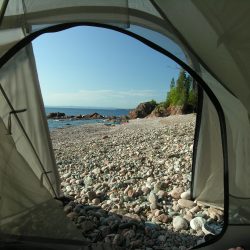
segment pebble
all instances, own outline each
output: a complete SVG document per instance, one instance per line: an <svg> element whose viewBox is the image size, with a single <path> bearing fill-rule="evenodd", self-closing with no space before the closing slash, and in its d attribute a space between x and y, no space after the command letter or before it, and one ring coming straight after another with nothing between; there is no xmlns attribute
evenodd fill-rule
<svg viewBox="0 0 250 250"><path fill-rule="evenodd" d="M212 218L219 220L223 219L223 211L211 209L207 206L201 206L190 201L190 191L192 155L191 145L193 141L195 122L195 115L172 116L165 118L130 120L128 124L109 127L102 124L93 124L70 127L51 131L53 147L57 149L55 153L59 173L62 181L61 186L64 195L72 198L75 203L68 203L64 208L65 213L84 234L85 238L92 243L101 242L118 245L126 249L182 249L184 246L188 248L196 245L197 241L203 238L205 229L196 231L189 225L192 220L200 215L207 221ZM212 226L206 228L218 232L217 227Z"/></svg>
<svg viewBox="0 0 250 250"><path fill-rule="evenodd" d="M96 175L100 174L101 171L100 168L96 168L91 171Z"/></svg>
<svg viewBox="0 0 250 250"><path fill-rule="evenodd" d="M223 212L221 210L211 207L207 209L207 213L210 218L215 219L221 219L222 215L223 217Z"/></svg>
<svg viewBox="0 0 250 250"><path fill-rule="evenodd" d="M142 206L136 205L135 209L134 207L134 212L137 213L138 213L144 208L140 207Z"/></svg>
<svg viewBox="0 0 250 250"><path fill-rule="evenodd" d="M148 197L148 200L150 204L151 208L152 210L153 208L153 210L157 208L157 198L155 194L156 193L151 192Z"/></svg>
<svg viewBox="0 0 250 250"><path fill-rule="evenodd" d="M96 196L96 192L94 191L89 191L88 193L87 191L87 196L90 201L92 201Z"/></svg>
<svg viewBox="0 0 250 250"><path fill-rule="evenodd" d="M104 238L109 234L110 234L111 229L109 228L111 227L103 225L98 228L101 233L102 237Z"/></svg>
<svg viewBox="0 0 250 250"><path fill-rule="evenodd" d="M68 192L72 191L72 187L70 186L66 186L65 188L67 192Z"/></svg>
<svg viewBox="0 0 250 250"><path fill-rule="evenodd" d="M99 198L94 198L91 202L95 205L99 205L101 201L100 200Z"/></svg>
<svg viewBox="0 0 250 250"><path fill-rule="evenodd" d="M167 192L163 190L159 190L157 193L158 198L162 199L163 198L167 197L168 193Z"/></svg>
<svg viewBox="0 0 250 250"><path fill-rule="evenodd" d="M64 208L64 212L67 214L72 211L73 208L71 208L73 207L67 204Z"/></svg>
<svg viewBox="0 0 250 250"><path fill-rule="evenodd" d="M169 221L169 217L165 214L160 214L157 218L160 222L167 223Z"/></svg>
<svg viewBox="0 0 250 250"><path fill-rule="evenodd" d="M165 235L159 235L157 239L159 242L164 243L166 240L167 236Z"/></svg>
<svg viewBox="0 0 250 250"><path fill-rule="evenodd" d="M196 207L191 208L189 211L194 214L200 211L200 207L198 206L194 206Z"/></svg>
<svg viewBox="0 0 250 250"><path fill-rule="evenodd" d="M202 230L203 227L206 221L204 218L200 217L195 217L197 218L193 218L190 222L190 227L196 231Z"/></svg>
<svg viewBox="0 0 250 250"><path fill-rule="evenodd" d="M188 224L186 220L182 217L181 216L177 216L173 218L173 228L178 231L185 230L188 228Z"/></svg>
<svg viewBox="0 0 250 250"><path fill-rule="evenodd" d="M87 187L92 185L93 183L93 181L91 177L87 176L84 180L84 185Z"/></svg>
<svg viewBox="0 0 250 250"><path fill-rule="evenodd" d="M119 234L115 234L112 244L120 246L123 244L124 238L123 236Z"/></svg>
<svg viewBox="0 0 250 250"><path fill-rule="evenodd" d="M183 208L191 208L196 204L194 202L189 200L183 199L179 199L178 201L178 205Z"/></svg>
<svg viewBox="0 0 250 250"><path fill-rule="evenodd" d="M143 186L142 189L143 194L146 195L150 193L151 189L149 187Z"/></svg>
<svg viewBox="0 0 250 250"><path fill-rule="evenodd" d="M182 199L189 200L191 199L191 195L190 191L186 191L182 193L181 194L180 196Z"/></svg>
<svg viewBox="0 0 250 250"><path fill-rule="evenodd" d="M84 233L93 229L96 227L95 223L92 222L87 220L87 221L82 222L81 227L83 233Z"/></svg>
<svg viewBox="0 0 250 250"><path fill-rule="evenodd" d="M126 221L136 220L137 221L141 221L140 215L139 217L137 214L128 213L124 215L123 220Z"/></svg>
<svg viewBox="0 0 250 250"><path fill-rule="evenodd" d="M170 193L171 196L175 199L179 199L181 195L183 192L183 188L181 187L177 187L179 188L174 188Z"/></svg>

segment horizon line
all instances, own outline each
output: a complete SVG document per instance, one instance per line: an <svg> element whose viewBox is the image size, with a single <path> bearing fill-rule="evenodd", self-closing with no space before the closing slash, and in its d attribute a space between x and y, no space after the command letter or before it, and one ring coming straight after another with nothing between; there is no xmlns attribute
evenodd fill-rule
<svg viewBox="0 0 250 250"><path fill-rule="evenodd" d="M71 106L64 105L60 106L61 105L56 106L58 105L44 105L45 108L69 108L84 109L111 109L118 110L116 109L125 110L130 110L135 108L126 108L110 107L103 107L87 106L73 106L69 105Z"/></svg>

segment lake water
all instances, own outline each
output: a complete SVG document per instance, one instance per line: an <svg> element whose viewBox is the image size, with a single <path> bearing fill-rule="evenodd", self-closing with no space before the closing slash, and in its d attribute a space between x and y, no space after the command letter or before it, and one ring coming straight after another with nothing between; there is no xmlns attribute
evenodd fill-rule
<svg viewBox="0 0 250 250"><path fill-rule="evenodd" d="M80 108L72 108L52 107L45 107L46 114L53 113L51 112L56 112L65 113L65 115L80 115L78 114L84 115L94 113L98 113L104 116L117 116L128 115L128 114L130 110L128 109L110 109ZM77 126L83 124L88 124L93 123L104 122L101 120L71 120L58 120L48 119L48 125L50 130L57 128L61 128L69 126Z"/></svg>

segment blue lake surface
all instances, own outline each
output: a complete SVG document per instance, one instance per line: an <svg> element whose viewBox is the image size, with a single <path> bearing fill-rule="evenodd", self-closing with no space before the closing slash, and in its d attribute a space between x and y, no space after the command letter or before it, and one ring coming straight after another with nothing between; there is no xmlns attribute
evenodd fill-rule
<svg viewBox="0 0 250 250"><path fill-rule="evenodd" d="M128 109L102 109L96 108L98 109L92 108L72 108L52 107L45 107L46 114L52 113L53 112L57 112L64 113L69 116L72 115L80 115L78 114L84 115L94 113L98 113L104 116L117 116L128 115L128 114L130 110ZM99 120L68 120L70 119L64 120L58 120L48 119L48 125L50 130L58 128L61 128L69 126L76 126L84 124L90 124L104 122L104 121L97 119Z"/></svg>

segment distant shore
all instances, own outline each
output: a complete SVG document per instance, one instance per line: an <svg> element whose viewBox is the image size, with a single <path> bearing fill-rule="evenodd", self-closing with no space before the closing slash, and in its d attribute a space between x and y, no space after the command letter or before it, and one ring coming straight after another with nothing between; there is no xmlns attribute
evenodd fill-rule
<svg viewBox="0 0 250 250"><path fill-rule="evenodd" d="M45 107L45 110L47 115L50 113L64 113L67 117L74 116L90 114L97 113L105 117L112 116L117 116L128 115L128 114L130 111L130 109L117 109L99 108L85 108L61 107Z"/></svg>
<svg viewBox="0 0 250 250"><path fill-rule="evenodd" d="M92 109L70 108L62 108L58 107L48 108L48 106L45 110L47 115L47 119L49 128L51 130L73 126L77 126L85 124L100 123L105 123L109 125L119 124L127 121L127 115L130 110L128 109Z"/></svg>

